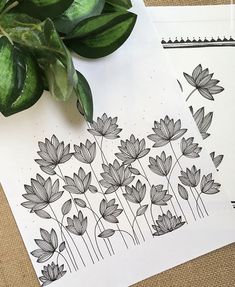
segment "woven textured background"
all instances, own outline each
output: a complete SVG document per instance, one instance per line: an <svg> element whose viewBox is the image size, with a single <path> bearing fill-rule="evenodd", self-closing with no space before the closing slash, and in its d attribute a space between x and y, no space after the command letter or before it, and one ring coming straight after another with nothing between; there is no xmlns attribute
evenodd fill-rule
<svg viewBox="0 0 235 287"><path fill-rule="evenodd" d="M235 244L221 249L177 267L135 285L132 287L218 287L230 287L235 286L234 278L235 262ZM38 287L39 285L33 268L21 238L5 196L0 187L0 287ZM228 4L232 1L214 0L209 1L203 0L145 0L146 5L150 5L154 6L161 5L195 5L218 4ZM156 253L156 264L158 264L158 259Z"/></svg>

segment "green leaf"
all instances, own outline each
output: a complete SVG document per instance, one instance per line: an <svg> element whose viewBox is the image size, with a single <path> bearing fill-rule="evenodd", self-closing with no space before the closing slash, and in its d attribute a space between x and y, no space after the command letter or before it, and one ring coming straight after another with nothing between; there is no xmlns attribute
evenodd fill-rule
<svg viewBox="0 0 235 287"><path fill-rule="evenodd" d="M1 0L0 5L0 12L2 12L2 10L3 10L5 6L8 1L9 0Z"/></svg>
<svg viewBox="0 0 235 287"><path fill-rule="evenodd" d="M0 109L1 113L5 116L9 116L13 114L24 110L30 107L35 104L43 93L43 89L39 72L39 68L33 56L27 52L22 50L19 46L14 46L9 42L7 38L3 37L0 40L0 63L1 67L0 77L1 75L0 88L1 91L0 96Z"/></svg>
<svg viewBox="0 0 235 287"><path fill-rule="evenodd" d="M106 14L89 18L84 20L77 25L74 29L68 36L65 42L70 48L80 55L84 57L91 58L98 58L106 56L110 54L116 50L127 40L133 29L136 21L137 17L136 15L130 12L116 12L114 13Z"/></svg>
<svg viewBox="0 0 235 287"><path fill-rule="evenodd" d="M78 82L77 83L77 98L78 96L77 105L78 109L82 115L84 115L86 119L88 122L92 122L93 118L93 104L92 93L89 85L87 81L83 75L79 72L77 71Z"/></svg>
<svg viewBox="0 0 235 287"><path fill-rule="evenodd" d="M65 101L70 98L77 83L77 78L71 55L55 29L53 22L49 18L42 22L23 14L5 14L0 20L0 25L4 31L12 41L19 44L34 54L41 68L44 72L46 77L46 81L49 87L51 94L57 99Z"/></svg>
<svg viewBox="0 0 235 287"><path fill-rule="evenodd" d="M80 22L85 19L93 16L100 15L104 7L105 1L106 0L74 0L74 1L70 7L59 17L55 19L54 18L54 23L58 31L59 31L66 34L72 31L73 28Z"/></svg>
<svg viewBox="0 0 235 287"><path fill-rule="evenodd" d="M132 4L130 0L105 0L107 7L106 5L107 9L109 6L109 9L113 9L113 11L128 10L132 8Z"/></svg>
<svg viewBox="0 0 235 287"><path fill-rule="evenodd" d="M20 13L25 13L33 17L43 20L47 18L53 18L57 17L62 14L65 10L69 8L69 7L73 2L73 0L18 0L19 4L14 10L15 12Z"/></svg>

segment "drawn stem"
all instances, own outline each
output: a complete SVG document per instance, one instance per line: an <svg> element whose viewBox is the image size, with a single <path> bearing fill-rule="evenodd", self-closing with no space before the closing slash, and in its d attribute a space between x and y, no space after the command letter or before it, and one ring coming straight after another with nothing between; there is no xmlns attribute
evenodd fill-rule
<svg viewBox="0 0 235 287"><path fill-rule="evenodd" d="M91 206L90 202L85 193L84 194L85 198L88 204L90 209L92 212L93 216L96 222L96 218L93 212L92 206ZM111 257L111 255L112 255L106 241L104 240L106 247ZM100 233L101 231L101 229L99 225L98 226Z"/></svg>
<svg viewBox="0 0 235 287"><path fill-rule="evenodd" d="M86 241L83 236L81 236L85 245L88 252L91 260L93 264L95 263L91 253L87 244Z"/></svg>
<svg viewBox="0 0 235 287"><path fill-rule="evenodd" d="M97 221L94 229L94 236L97 248L102 259L104 259L103 255L102 254L97 240L96 233L97 227L99 223L102 218L101 216Z"/></svg>
<svg viewBox="0 0 235 287"><path fill-rule="evenodd" d="M186 217L182 208L177 197L175 192L167 176L166 177L166 178L168 182L173 193L179 207L184 217L186 223L188 223Z"/></svg>
<svg viewBox="0 0 235 287"><path fill-rule="evenodd" d="M100 149L101 153L101 157L104 164L105 164L105 160L107 164L107 161L104 155L103 148L103 141L104 137L102 135L101 140Z"/></svg>
<svg viewBox="0 0 235 287"><path fill-rule="evenodd" d="M62 241L65 241L65 237L63 232L63 228L64 224L63 226L64 215L63 214L62 220L60 225L61 237ZM75 258L69 244L68 243L69 253L66 249L68 256L70 257L70 261L71 259L69 252L70 252L72 256L76 266L77 270L79 269L76 262ZM67 245L66 248L67 249Z"/></svg>
<svg viewBox="0 0 235 287"><path fill-rule="evenodd" d="M107 198L100 183L93 167L91 163L90 166L90 167L95 178L97 183L98 184L101 191L100 193L102 194L105 200L107 200ZM114 254L115 254L112 244L109 238L107 239L111 249L113 253ZM104 226L101 220L101 224L104 229L105 230Z"/></svg>
<svg viewBox="0 0 235 287"><path fill-rule="evenodd" d="M71 257L68 250L67 251L67 247L66 249L67 253L73 266L76 272L77 269L78 271L78 267L75 259L72 252L71 253ZM57 222L59 229L60 231L60 224L62 225L59 221L53 209L49 203L49 207L54 217L56 222ZM62 230L64 240L63 238L62 241L63 239L66 243L66 247L67 245L69 248L69 244L65 235L64 234ZM75 261L75 266L74 264ZM73 261L74 259L74 263Z"/></svg>
<svg viewBox="0 0 235 287"><path fill-rule="evenodd" d="M55 253L58 253L58 257L57 258L60 256L63 258L67 265L70 271L71 274L71 269L69 264L66 258L65 259L65 255L64 257L63 254L61 252L55 251Z"/></svg>
<svg viewBox="0 0 235 287"><path fill-rule="evenodd" d="M200 206L199 206L197 202L197 198L196 198L192 189L192 187L190 187L190 189L195 201L197 212L200 218L205 216L203 214L203 213Z"/></svg>
<svg viewBox="0 0 235 287"><path fill-rule="evenodd" d="M155 222L153 214L153 205L151 202L150 211L151 216L153 223L153 225L156 225ZM158 232L158 231L157 230L157 232Z"/></svg>
<svg viewBox="0 0 235 287"><path fill-rule="evenodd" d="M176 161L173 166L171 170L168 179L169 177L169 182L171 179L171 177L174 170L177 164L179 165L180 164L180 160L183 156L183 153L181 156L176 159ZM167 189L168 191L169 189L169 184L168 182ZM182 170L181 166L180 169Z"/></svg>
<svg viewBox="0 0 235 287"><path fill-rule="evenodd" d="M142 164L138 158L138 162L140 166L140 168L141 168L144 175L144 177L148 183L150 188L151 188L151 185L146 173L144 169Z"/></svg>
<svg viewBox="0 0 235 287"><path fill-rule="evenodd" d="M145 238L138 222L137 217L136 219L136 223L140 233L144 242L145 242ZM134 218L137 216L135 215L131 206L128 200L126 200L126 201L131 212ZM121 188L123 195L124 193L124 191L122 187Z"/></svg>
<svg viewBox="0 0 235 287"><path fill-rule="evenodd" d="M90 244L92 247L94 253L98 261L99 261L99 258L96 251L91 239L89 234L86 230L86 234L90 243Z"/></svg>
<svg viewBox="0 0 235 287"><path fill-rule="evenodd" d="M118 229L119 230L115 230L113 231L127 234L132 238L134 245L136 245L135 241L132 235L128 232L124 230Z"/></svg>
<svg viewBox="0 0 235 287"><path fill-rule="evenodd" d="M189 201L190 200L187 200L189 207L196 222L196 217L193 210L191 205Z"/></svg>
<svg viewBox="0 0 235 287"><path fill-rule="evenodd" d="M196 191L198 195L197 202L198 204L199 198L201 202L205 211L207 216L209 216L208 212L202 199L201 196L202 193L199 193L195 187L195 191Z"/></svg>
<svg viewBox="0 0 235 287"><path fill-rule="evenodd" d="M125 240L125 239L118 224L116 224L116 225L118 229L119 232L120 230L120 234L122 238L127 249L129 248L126 241ZM134 243L135 243L135 242L134 241Z"/></svg>
<svg viewBox="0 0 235 287"><path fill-rule="evenodd" d="M189 99L197 89L196 87L189 95L186 99L186 103Z"/></svg>
<svg viewBox="0 0 235 287"><path fill-rule="evenodd" d="M115 191L116 196L123 210L127 220L128 221L131 228L132 229L132 225L130 220L126 212L121 200L120 199L117 192ZM137 236L135 232L132 230L133 231L133 234L136 240L136 243L139 244L139 241Z"/></svg>

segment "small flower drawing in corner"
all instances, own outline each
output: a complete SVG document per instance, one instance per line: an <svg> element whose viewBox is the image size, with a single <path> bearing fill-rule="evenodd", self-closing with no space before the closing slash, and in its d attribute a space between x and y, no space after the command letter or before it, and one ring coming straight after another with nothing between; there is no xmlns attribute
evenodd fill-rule
<svg viewBox="0 0 235 287"><path fill-rule="evenodd" d="M218 85L217 85L220 81L216 79L213 79L213 73L209 75L209 70L208 68L203 70L201 64L196 67L192 73L192 75L186 74L188 73L183 73L185 78L190 85L194 87L193 91L190 93L186 100L187 102L196 90L197 91L205 98L209 100L214 100L214 99L213 95L221 93L224 89L224 88Z"/></svg>

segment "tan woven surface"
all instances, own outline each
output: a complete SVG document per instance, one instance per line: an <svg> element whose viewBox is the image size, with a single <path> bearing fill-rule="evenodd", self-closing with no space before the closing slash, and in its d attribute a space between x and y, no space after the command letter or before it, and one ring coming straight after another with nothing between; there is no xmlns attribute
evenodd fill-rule
<svg viewBox="0 0 235 287"><path fill-rule="evenodd" d="M218 287L231 287L235 286L234 276L235 266L235 244L221 249L165 272L135 285L132 287ZM26 251L5 196L0 187L0 287L35 287L39 286L34 270ZM212 4L225 4L231 2L224 0L210 0L212 1L200 0L145 0L146 5L189 5ZM156 264L158 264L158 259L156 253Z"/></svg>

